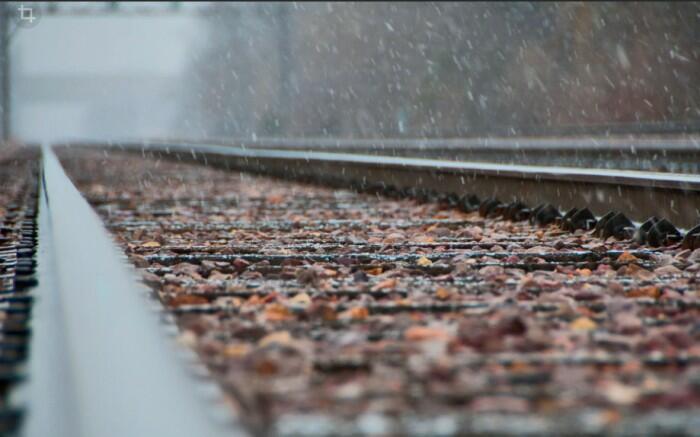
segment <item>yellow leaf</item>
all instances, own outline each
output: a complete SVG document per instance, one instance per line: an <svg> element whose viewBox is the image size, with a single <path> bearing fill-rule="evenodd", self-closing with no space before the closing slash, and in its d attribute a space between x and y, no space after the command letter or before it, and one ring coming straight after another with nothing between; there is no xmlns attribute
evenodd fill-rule
<svg viewBox="0 0 700 437"><path fill-rule="evenodd" d="M594 321L587 317L580 317L570 323L570 328L577 331L587 331L595 329L597 325Z"/></svg>
<svg viewBox="0 0 700 437"><path fill-rule="evenodd" d="M247 355L250 350L250 346L246 344L234 344L226 346L223 352L225 356L233 358L239 358Z"/></svg>
<svg viewBox="0 0 700 437"><path fill-rule="evenodd" d="M288 331L276 331L264 337L260 340L258 344L261 348L271 344L276 343L282 345L286 345L292 342L292 337Z"/></svg>
<svg viewBox="0 0 700 437"><path fill-rule="evenodd" d="M591 270L587 268L582 268L584 269L577 269L576 271L579 275L584 276L589 276L593 273L592 272Z"/></svg>
<svg viewBox="0 0 700 437"><path fill-rule="evenodd" d="M307 305L311 304L311 299L310 297L307 293L303 292L296 295L292 298L291 297L290 302L301 305Z"/></svg>
<svg viewBox="0 0 700 437"><path fill-rule="evenodd" d="M156 241L150 241L143 244L142 247L147 247L156 248L161 247L161 244Z"/></svg>
<svg viewBox="0 0 700 437"><path fill-rule="evenodd" d="M427 258L425 256L421 256L417 261L417 264L424 267L432 265L432 261L431 261Z"/></svg>

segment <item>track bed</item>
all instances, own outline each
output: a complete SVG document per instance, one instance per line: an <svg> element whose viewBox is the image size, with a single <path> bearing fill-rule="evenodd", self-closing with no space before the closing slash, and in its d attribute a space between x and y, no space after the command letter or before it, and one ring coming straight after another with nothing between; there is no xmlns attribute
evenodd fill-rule
<svg viewBox="0 0 700 437"><path fill-rule="evenodd" d="M181 343L194 349L227 393L236 412L254 434L367 434L376 435L501 433L565 434L577 432L635 434L644 433L697 434L700 404L700 251L683 250L677 245L657 249L611 238L603 240L583 231L565 232L555 225L543 227L468 214L440 203L421 203L223 171L195 165L145 159L132 154L61 150L58 156L75 183L92 204L163 304L177 316Z"/></svg>

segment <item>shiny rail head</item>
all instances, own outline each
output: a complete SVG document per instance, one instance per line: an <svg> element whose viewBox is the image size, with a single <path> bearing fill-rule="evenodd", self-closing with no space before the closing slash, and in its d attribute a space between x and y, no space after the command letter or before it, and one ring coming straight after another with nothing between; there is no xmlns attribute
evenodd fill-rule
<svg viewBox="0 0 700 437"><path fill-rule="evenodd" d="M455 195L457 199L472 195L480 199L490 198L517 201L525 205L550 204L562 211L568 211L572 208L587 209L599 217L611 210L622 212L631 220L640 223L655 215L663 218L680 228L689 229L700 223L700 175L690 174L548 166L518 165L360 154L237 147L224 147L220 145L152 142L146 143L115 143L77 145L77 147L97 147L106 150L121 150L179 160L192 161L233 170L265 174L284 178L342 186L363 190L371 189L376 184L383 195L391 189L397 194L420 197L425 193Z"/></svg>
<svg viewBox="0 0 700 437"><path fill-rule="evenodd" d="M47 146L44 150L44 175L40 246L43 251L43 283L52 285L41 290L48 294L36 305L40 319L34 334L36 344L44 347L39 355L44 358L36 367L29 405L32 412L28 417L27 436L46 436L47 427L60 422L62 428L50 431L51 435L70 436L142 436L243 435L230 415L223 420L212 402L210 393L197 397L198 385L177 355L177 349L160 324L158 315L149 311L147 297L140 293L135 274L126 266L101 222L68 178L51 150ZM48 348L52 344L62 344L61 348Z"/></svg>

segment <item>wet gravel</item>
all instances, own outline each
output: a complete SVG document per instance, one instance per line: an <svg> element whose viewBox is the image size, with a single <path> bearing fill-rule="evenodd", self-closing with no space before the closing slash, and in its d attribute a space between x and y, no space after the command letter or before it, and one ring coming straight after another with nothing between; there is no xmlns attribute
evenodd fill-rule
<svg viewBox="0 0 700 437"><path fill-rule="evenodd" d="M145 159L137 155L63 150L58 154L68 172L163 304L176 315L182 344L195 350L226 392L234 410L254 434L403 435L504 434L643 434L700 435L700 250L682 250L679 245L653 248L615 239L602 240L585 231L565 232L555 225L543 227L468 214L439 203L381 197L230 172L189 164Z"/></svg>

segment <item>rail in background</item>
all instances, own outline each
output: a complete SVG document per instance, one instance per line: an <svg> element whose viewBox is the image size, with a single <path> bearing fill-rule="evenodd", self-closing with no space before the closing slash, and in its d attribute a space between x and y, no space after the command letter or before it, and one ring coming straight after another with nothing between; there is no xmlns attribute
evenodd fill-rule
<svg viewBox="0 0 700 437"><path fill-rule="evenodd" d="M178 139L166 139L149 142L154 145L180 143L204 145L215 145L253 149L257 148L306 151L318 151L438 159L475 162L488 162L524 165L537 165L590 168L652 171L700 174L700 135L667 135L621 136L606 136L493 138L452 139L385 139L377 140L355 139L295 138L223 139L196 140ZM124 141L125 145L134 141Z"/></svg>
<svg viewBox="0 0 700 437"><path fill-rule="evenodd" d="M32 329L30 376L21 396L28 407L23 435L68 437L87 436L189 436L198 435L217 436L246 435L230 416L229 409L215 401L223 399L214 383L195 380L185 364L185 350L178 348L167 338L165 327L158 323L164 310L138 285L135 274L123 259L100 220L68 178L51 150L43 148L43 181L39 213L39 283Z"/></svg>
<svg viewBox="0 0 700 437"><path fill-rule="evenodd" d="M287 150L294 147L271 149L183 143L146 142L142 143L116 143L92 145L110 150L122 150L174 159L197 162L236 170L253 172L294 179L320 181L324 183L363 189L376 184L398 190L404 190L416 187L441 193L458 195L475 194L479 199L496 198L504 202L520 201L532 207L549 203L563 211L586 207L599 217L612 210L623 213L632 220L642 222L653 216L666 219L681 228L689 229L700 223L700 175L657 172L547 166L533 166L372 155L357 153Z"/></svg>

